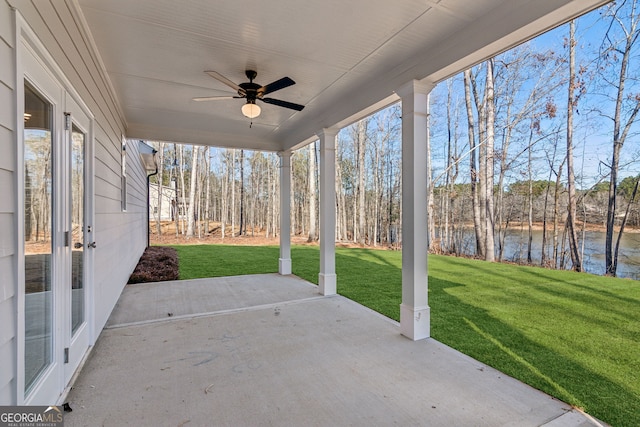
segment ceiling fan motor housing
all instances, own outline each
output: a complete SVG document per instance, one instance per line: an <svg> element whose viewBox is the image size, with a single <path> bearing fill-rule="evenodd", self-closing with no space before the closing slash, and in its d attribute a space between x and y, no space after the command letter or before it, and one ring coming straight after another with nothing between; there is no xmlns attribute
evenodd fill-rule
<svg viewBox="0 0 640 427"><path fill-rule="evenodd" d="M242 91L239 90L238 93L241 97L242 96L246 95L247 100L255 100L258 96L259 95L258 90L262 87L258 84L254 83L250 82L252 83L240 83L239 86L241 87Z"/></svg>
<svg viewBox="0 0 640 427"><path fill-rule="evenodd" d="M258 91L262 86L253 82L253 79L257 76L257 72L253 70L246 70L245 73L250 82L241 83L238 85L242 90L241 92L239 89L238 94L241 96L246 96L247 101L253 104L260 95Z"/></svg>

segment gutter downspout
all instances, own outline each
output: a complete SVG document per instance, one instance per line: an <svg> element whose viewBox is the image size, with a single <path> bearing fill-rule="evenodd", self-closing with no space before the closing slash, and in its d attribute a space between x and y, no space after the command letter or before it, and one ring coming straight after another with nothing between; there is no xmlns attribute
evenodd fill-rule
<svg viewBox="0 0 640 427"><path fill-rule="evenodd" d="M150 212L150 177L158 174L158 166L156 162L156 168L155 172L152 173L147 175L147 249L150 245L150 226L149 222ZM153 153L154 157L157 152L157 150L153 149Z"/></svg>

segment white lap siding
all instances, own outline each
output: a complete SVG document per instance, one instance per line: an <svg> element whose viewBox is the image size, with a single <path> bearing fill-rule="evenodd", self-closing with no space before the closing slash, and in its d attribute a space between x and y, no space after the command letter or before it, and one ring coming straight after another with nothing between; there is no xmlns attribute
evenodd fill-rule
<svg viewBox="0 0 640 427"><path fill-rule="evenodd" d="M29 2L13 0L0 0L0 367L0 405L14 404L16 400L16 384L17 325L16 299L19 285L16 278L19 255L16 250L20 237L16 232L16 218L21 207L16 205L16 192L23 190L18 187L16 141L16 104L14 92L17 84L23 84L22 76L15 77L16 61L15 49L17 45L13 6L21 16L62 72L65 84L84 102L94 117L94 180L95 184L93 238L96 243L94 254L93 305L87 308L94 320L92 333L93 339L99 335L146 244L147 216L146 175L140 162L137 144L127 144L127 209L123 212L121 202L121 145L126 125L111 86L104 72L100 60L72 2Z"/></svg>
<svg viewBox="0 0 640 427"><path fill-rule="evenodd" d="M11 10L8 4L4 0L0 2L0 367L0 405L14 404L16 400L16 376L17 328L16 309L17 289L16 270L17 258L16 254L17 238L15 228L16 208L16 163L15 130L16 123L15 100L15 34Z"/></svg>

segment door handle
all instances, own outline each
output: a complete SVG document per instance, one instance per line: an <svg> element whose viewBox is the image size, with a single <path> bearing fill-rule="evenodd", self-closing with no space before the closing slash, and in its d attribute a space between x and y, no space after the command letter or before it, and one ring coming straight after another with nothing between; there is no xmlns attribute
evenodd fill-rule
<svg viewBox="0 0 640 427"><path fill-rule="evenodd" d="M96 248L96 243L95 241L90 243L87 246L91 248Z"/></svg>
<svg viewBox="0 0 640 427"><path fill-rule="evenodd" d="M75 242L77 243L74 243L74 247L75 249L79 249L83 247L83 244L79 242Z"/></svg>

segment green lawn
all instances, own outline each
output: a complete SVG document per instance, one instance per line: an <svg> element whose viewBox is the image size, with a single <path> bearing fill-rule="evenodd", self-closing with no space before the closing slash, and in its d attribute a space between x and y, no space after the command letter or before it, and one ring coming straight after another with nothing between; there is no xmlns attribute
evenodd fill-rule
<svg viewBox="0 0 640 427"><path fill-rule="evenodd" d="M571 404L615 426L640 426L640 282L583 274L433 255L429 257L429 304L431 308L432 335L435 339ZM401 300L401 252L337 248L336 265L339 293L398 321ZM278 272L278 247L212 246L175 246L179 254L181 279L190 278ZM316 284L319 268L319 254L317 246L292 247L293 273Z"/></svg>

